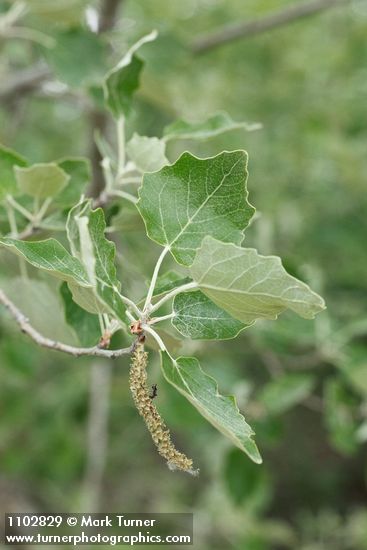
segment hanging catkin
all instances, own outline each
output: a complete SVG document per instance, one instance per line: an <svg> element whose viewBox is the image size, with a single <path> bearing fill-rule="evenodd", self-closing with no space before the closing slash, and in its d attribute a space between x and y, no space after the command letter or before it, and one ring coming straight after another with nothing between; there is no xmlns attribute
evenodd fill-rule
<svg viewBox="0 0 367 550"><path fill-rule="evenodd" d="M147 373L146 369L147 365L148 355L144 350L143 344L138 343L132 357L129 382L130 382L130 389L136 406L140 414L143 418L160 455L166 459L168 467L173 470L178 469L185 471L193 475L197 475L198 471L193 469L193 461L184 454L178 451L171 440L170 432L157 410L149 393L147 386Z"/></svg>

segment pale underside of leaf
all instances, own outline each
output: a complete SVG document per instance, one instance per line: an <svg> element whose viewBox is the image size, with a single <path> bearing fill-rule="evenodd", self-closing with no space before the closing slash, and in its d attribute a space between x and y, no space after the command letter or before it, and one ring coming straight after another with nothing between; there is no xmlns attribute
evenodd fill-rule
<svg viewBox="0 0 367 550"><path fill-rule="evenodd" d="M205 140L216 136L226 132L239 129L243 129L247 131L252 131L260 129L263 126L259 123L236 122L225 112L217 112L203 121L197 122L188 122L182 119L180 119L171 124L164 129L164 137L165 141L181 139Z"/></svg>
<svg viewBox="0 0 367 550"><path fill-rule="evenodd" d="M205 236L210 235L226 242L242 243L243 234L255 210L247 201L247 153L244 151L222 152L215 157L204 159L197 158L186 152L172 165L164 167L158 172L144 175L143 184L139 191L138 208L144 220L148 236L156 242L169 248L176 261L186 266L191 265L196 252Z"/></svg>
<svg viewBox="0 0 367 550"><path fill-rule="evenodd" d="M174 298L173 309L175 315L172 320L173 326L183 335L192 339L217 340L221 340L235 338L242 330L249 326L234 318L225 311L219 307L200 291L180 293Z"/></svg>
<svg viewBox="0 0 367 550"><path fill-rule="evenodd" d="M167 381L171 384L190 401L200 414L244 452L256 463L260 464L262 460L256 445L252 438L254 433L239 411L234 396L223 396L218 393L218 387L216 381L202 370L197 359L192 357L180 357L174 362L166 352L161 352L161 362L163 373Z"/></svg>
<svg viewBox="0 0 367 550"><path fill-rule="evenodd" d="M26 167L15 166L15 174L19 188L24 193L37 198L45 198L55 196L68 184L70 177L66 172L55 163L41 163Z"/></svg>
<svg viewBox="0 0 367 550"><path fill-rule="evenodd" d="M73 255L77 257L85 267L92 290L87 291L72 284L69 285L74 300L82 307L91 313L108 313L122 321L126 322L125 308L119 294L120 284L116 274L115 259L115 244L105 238L106 226L103 211L99 209L92 211L90 200L86 200L75 206L69 213L67 224L67 234Z"/></svg>
<svg viewBox="0 0 367 550"><path fill-rule="evenodd" d="M251 323L257 319L275 319L283 310L291 309L302 317L310 319L325 308L324 300L311 290L309 286L287 273L282 265L280 258L273 256L260 256L255 249L247 249L219 241L207 236L203 241L191 269L191 275L202 291L215 303L237 319L245 323Z"/></svg>
<svg viewBox="0 0 367 550"><path fill-rule="evenodd" d="M165 155L165 148L166 146L164 141L154 137L141 136L135 133L131 139L127 144L126 149L130 159L135 165L140 172L154 172L161 169L165 165L169 163Z"/></svg>

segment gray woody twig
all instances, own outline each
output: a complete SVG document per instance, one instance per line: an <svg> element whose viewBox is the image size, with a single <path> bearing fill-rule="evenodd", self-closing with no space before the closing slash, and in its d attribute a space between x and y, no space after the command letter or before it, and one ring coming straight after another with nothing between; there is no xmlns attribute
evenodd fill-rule
<svg viewBox="0 0 367 550"><path fill-rule="evenodd" d="M96 346L88 348L81 348L72 346L55 341L45 337L39 333L36 329L32 327L28 319L6 295L0 288L0 301L8 310L19 326L22 332L29 336L39 345L43 347L63 352L71 355L75 357L84 356L95 356L113 359L120 357L120 356L130 354L134 348L134 343L131 347L114 350L105 350Z"/></svg>
<svg viewBox="0 0 367 550"><path fill-rule="evenodd" d="M297 3L279 11L274 12L264 17L237 24L228 25L208 34L198 38L192 45L192 51L197 54L200 54L235 40L242 39L265 32L274 28L282 26L302 18L310 16L327 9L343 5L348 3L352 0L313 0L315 1L304 3Z"/></svg>

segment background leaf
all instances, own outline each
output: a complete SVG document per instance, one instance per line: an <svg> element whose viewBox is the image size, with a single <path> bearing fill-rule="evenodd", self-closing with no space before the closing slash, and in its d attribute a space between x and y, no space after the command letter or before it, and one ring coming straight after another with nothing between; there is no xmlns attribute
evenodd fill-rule
<svg viewBox="0 0 367 550"><path fill-rule="evenodd" d="M234 396L221 396L218 392L218 387L216 381L202 370L197 359L193 357L180 357L174 362L166 352L161 352L161 366L166 380L188 399L191 403L211 424L228 438L254 461L259 464L262 460L252 437L254 433L239 411Z"/></svg>
<svg viewBox="0 0 367 550"><path fill-rule="evenodd" d="M71 177L55 163L40 163L27 167L15 167L15 174L18 185L21 191L25 194L38 198L44 198L51 197L58 194L68 183Z"/></svg>
<svg viewBox="0 0 367 550"><path fill-rule="evenodd" d="M169 247L172 254L178 263L185 265L191 264L203 238L208 235L230 242L241 243L243 239L243 231L247 226L255 210L247 201L247 153L243 151L225 152L209 159L199 159L186 152L172 165L162 168L159 172L144 175L143 184L139 191L138 208L144 220L149 237L160 244Z"/></svg>
<svg viewBox="0 0 367 550"><path fill-rule="evenodd" d="M56 41L55 46L51 48L44 48L44 55L49 65L59 79L72 87L80 87L101 80L106 70L105 65L105 57L106 53L104 44L96 33L81 27L75 27L57 33L55 37ZM74 62L77 58L78 62Z"/></svg>
<svg viewBox="0 0 367 550"><path fill-rule="evenodd" d="M182 119L180 119L165 127L164 132L164 139L167 141L181 139L186 139L205 140L216 136L228 131L239 129L244 129L248 131L258 130L263 126L258 123L236 122L225 112L219 112L212 115L203 121L197 122L188 122Z"/></svg>
<svg viewBox="0 0 367 550"><path fill-rule="evenodd" d="M282 414L295 405L301 402L309 395L310 395L315 384L315 378L312 374L304 373L285 373L266 384L258 396L259 402L263 404L269 414Z"/></svg>
<svg viewBox="0 0 367 550"><path fill-rule="evenodd" d="M154 31L145 36L132 46L117 65L105 76L104 85L104 92L106 104L116 118L129 115L132 109L132 98L139 85L140 74L143 67L144 63L135 53L142 45L155 39L158 34Z"/></svg>
<svg viewBox="0 0 367 550"><path fill-rule="evenodd" d="M165 165L169 163L165 155L165 148L166 146L164 141L154 137L141 136L136 133L133 136L127 144L126 149L130 159L135 165L140 172L154 172L161 169Z"/></svg>
<svg viewBox="0 0 367 550"><path fill-rule="evenodd" d="M8 296L29 320L33 327L46 337L66 343L75 344L76 342L75 334L65 322L62 312L62 306L60 297L57 291L44 281L32 278L16 277L11 278L7 277L2 277L0 281L1 288L5 291Z"/></svg>
<svg viewBox="0 0 367 550"><path fill-rule="evenodd" d="M275 319L279 313L290 308L302 317L311 319L325 307L323 300L304 283L289 275L283 267L280 258L273 256L260 256L255 249L247 249L218 241L210 237L206 237L198 251L190 271L193 278L198 284L200 289L214 302L236 318L246 323L250 323L259 318Z"/></svg>

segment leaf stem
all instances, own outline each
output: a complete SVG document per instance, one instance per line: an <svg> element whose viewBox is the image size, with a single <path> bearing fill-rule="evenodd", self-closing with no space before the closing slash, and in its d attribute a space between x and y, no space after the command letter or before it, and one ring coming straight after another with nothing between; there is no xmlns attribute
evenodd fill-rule
<svg viewBox="0 0 367 550"><path fill-rule="evenodd" d="M18 230L14 211L13 207L6 200L5 205L5 207L7 214L8 219L11 232L11 237L14 238L18 238Z"/></svg>
<svg viewBox="0 0 367 550"><path fill-rule="evenodd" d="M114 190L110 192L107 195L111 197L116 196L123 198L129 201L134 204L137 204L138 200L135 196L127 192L120 190Z"/></svg>
<svg viewBox="0 0 367 550"><path fill-rule="evenodd" d="M156 311L157 310L165 303L172 298L178 294L182 292L185 292L192 289L198 288L198 283L194 282L191 282L178 287L174 289L163 297L163 298L151 306L150 312Z"/></svg>
<svg viewBox="0 0 367 550"><path fill-rule="evenodd" d="M149 333L155 339L158 344L160 349L168 353L168 351L163 341L156 331L153 329L147 324L141 324L142 328L144 331Z"/></svg>
<svg viewBox="0 0 367 550"><path fill-rule="evenodd" d="M159 317L154 318L150 320L149 324L151 325L156 324L160 322L174 318L176 315L174 312L170 313L170 314Z"/></svg>
<svg viewBox="0 0 367 550"><path fill-rule="evenodd" d="M143 309L144 312L150 312L152 304L151 303L157 279L161 265L165 257L169 250L169 247L165 247L162 251L159 257L155 266L150 284L148 291Z"/></svg>
<svg viewBox="0 0 367 550"><path fill-rule="evenodd" d="M120 116L117 121L117 135L118 155L117 178L123 172L125 165L125 120L124 116Z"/></svg>
<svg viewBox="0 0 367 550"><path fill-rule="evenodd" d="M38 223L42 220L47 211L48 208L52 202L53 198L51 197L47 197L41 206L38 211L35 215L36 220L34 220Z"/></svg>
<svg viewBox="0 0 367 550"><path fill-rule="evenodd" d="M25 218L32 222L34 221L34 216L25 208L16 201L11 195L7 195L6 199L9 204L15 209L19 211Z"/></svg>
<svg viewBox="0 0 367 550"><path fill-rule="evenodd" d="M19 234L15 214L13 208L6 200L4 204L6 210L10 228L11 232L11 237L17 239L19 238ZM24 279L28 279L28 274L25 260L19 256L18 259L19 267L21 275Z"/></svg>
<svg viewBox="0 0 367 550"><path fill-rule="evenodd" d="M141 177L135 176L130 176L132 177L121 178L118 183L122 185L124 185L132 183L141 183L142 179Z"/></svg>
<svg viewBox="0 0 367 550"><path fill-rule="evenodd" d="M132 300L121 294L117 288L115 286L113 290L117 292L120 298L123 302L126 305L132 308L140 320L143 314L142 312Z"/></svg>

